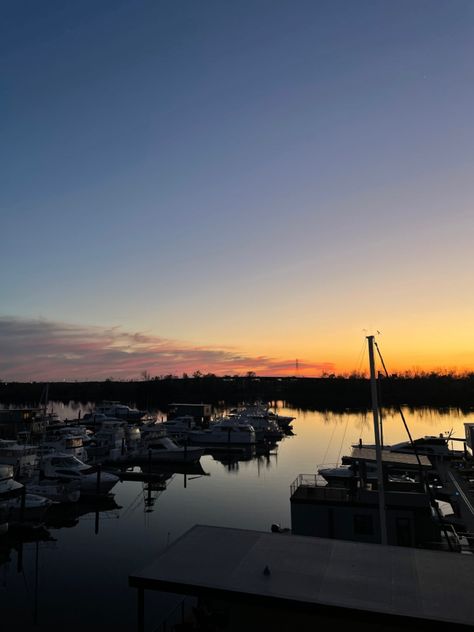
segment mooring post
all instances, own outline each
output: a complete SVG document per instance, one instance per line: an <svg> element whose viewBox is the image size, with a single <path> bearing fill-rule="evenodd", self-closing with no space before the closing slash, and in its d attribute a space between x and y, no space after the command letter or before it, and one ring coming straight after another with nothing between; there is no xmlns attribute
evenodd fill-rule
<svg viewBox="0 0 474 632"><path fill-rule="evenodd" d="M18 548L17 565L17 572L20 573L23 571L23 541L20 541L19 544Z"/></svg>
<svg viewBox="0 0 474 632"><path fill-rule="evenodd" d="M25 507L26 501L26 488L27 487L23 486L21 493L20 515L20 523L24 522Z"/></svg>
<svg viewBox="0 0 474 632"><path fill-rule="evenodd" d="M97 466L97 472L96 491L97 495L100 495L101 474L101 464L100 462Z"/></svg>
<svg viewBox="0 0 474 632"><path fill-rule="evenodd" d="M138 632L144 632L145 627L144 626L144 589L139 586L137 596L138 596L137 605L138 606L137 613L137 628Z"/></svg>

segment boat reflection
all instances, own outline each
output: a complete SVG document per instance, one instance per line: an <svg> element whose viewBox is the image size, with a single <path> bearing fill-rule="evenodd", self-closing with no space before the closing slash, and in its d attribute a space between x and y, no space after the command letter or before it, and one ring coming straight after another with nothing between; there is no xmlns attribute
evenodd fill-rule
<svg viewBox="0 0 474 632"><path fill-rule="evenodd" d="M277 441L243 447L236 449L230 449L222 448L220 449L208 448L205 453L209 455L216 461L225 466L230 471L237 471L239 468L239 464L256 460L258 472L263 461L268 466L270 466L271 457L277 458L277 449L278 451Z"/></svg>
<svg viewBox="0 0 474 632"><path fill-rule="evenodd" d="M0 567L11 562L11 556L12 552L16 552L17 556L17 572L21 573L23 570L23 554L24 546L29 544L45 542L52 543L53 547L56 540L45 527L40 527L35 529L21 529L19 528L11 529L4 535L0 539Z"/></svg>
<svg viewBox="0 0 474 632"><path fill-rule="evenodd" d="M142 483L141 489L130 506L126 508L124 515L131 511L134 511L143 497L143 507L145 513L151 513L154 509L156 501L167 488L170 482L174 479L176 475L183 475L183 487L186 488L189 481L197 478L204 477L209 475L198 461L193 463L151 463L127 469L114 471L122 481L137 481Z"/></svg>
<svg viewBox="0 0 474 632"><path fill-rule="evenodd" d="M52 506L46 515L44 522L45 527L57 529L74 527L79 523L80 519L90 515L91 518L95 517L97 523L102 518L118 518L121 507L115 500L114 495L106 495L91 499L87 498L81 499L76 503L72 504L60 504Z"/></svg>

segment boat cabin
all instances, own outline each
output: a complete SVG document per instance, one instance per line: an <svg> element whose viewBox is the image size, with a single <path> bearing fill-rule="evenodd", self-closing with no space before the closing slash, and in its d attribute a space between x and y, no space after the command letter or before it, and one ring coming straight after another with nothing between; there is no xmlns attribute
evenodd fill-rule
<svg viewBox="0 0 474 632"><path fill-rule="evenodd" d="M380 542L381 537L378 490L377 482L366 478L364 474L375 461L375 450L356 448L347 460L355 465L360 473L360 477L353 477L349 486L327 484L320 476L300 474L291 486L291 518L292 532L296 534L372 543ZM389 476L390 468L395 467L399 470L413 471L415 467L428 472L432 466L426 457L420 457L420 464L414 455L392 453L385 449L382 454L388 544L404 546L430 546L437 547L441 541L440 525L436 520L430 497L421 483L406 484L391 483Z"/></svg>

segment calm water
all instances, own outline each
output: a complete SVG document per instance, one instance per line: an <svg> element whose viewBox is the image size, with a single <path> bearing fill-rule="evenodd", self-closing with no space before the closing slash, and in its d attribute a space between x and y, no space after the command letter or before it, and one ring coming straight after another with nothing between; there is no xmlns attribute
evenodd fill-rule
<svg viewBox="0 0 474 632"><path fill-rule="evenodd" d="M100 629L131 630L135 624L135 590L128 588L128 575L152 561L166 545L197 523L236 527L268 531L274 521L290 527L289 486L299 473L314 473L318 464L338 462L361 437L366 442L373 442L370 415L302 412L282 408L281 413L295 415L294 429L295 435L282 440L271 454L235 463L223 462L209 455L200 459L204 473L162 475L161 489L150 489L142 482L121 482L113 490L115 500L96 514L96 508L81 503L67 515L62 514L42 532L40 541L21 542L11 534L0 538L0 606L3 626L14 625L17 630L58 629L66 623L69 630ZM470 419L457 411L404 411L414 437L454 430L454 436L464 436L463 422ZM394 413L384 415L384 437L387 444L406 439L400 416ZM173 606L170 597L151 595L147 601L147 612L156 622ZM60 406L56 409L62 419L77 417L78 408Z"/></svg>

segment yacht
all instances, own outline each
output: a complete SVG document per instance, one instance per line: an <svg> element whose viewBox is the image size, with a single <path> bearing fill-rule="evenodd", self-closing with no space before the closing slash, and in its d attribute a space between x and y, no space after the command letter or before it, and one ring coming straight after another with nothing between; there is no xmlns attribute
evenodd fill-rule
<svg viewBox="0 0 474 632"><path fill-rule="evenodd" d="M5 501L9 509L9 524L20 524L20 525L41 523L47 510L51 507L53 501L43 496L25 492L24 501L20 495L7 501Z"/></svg>
<svg viewBox="0 0 474 632"><path fill-rule="evenodd" d="M27 477L31 475L35 468L38 460L37 453L37 446L19 443L15 440L6 440L0 439L0 463L13 466L14 470L15 476Z"/></svg>
<svg viewBox="0 0 474 632"><path fill-rule="evenodd" d="M28 493L42 496L56 503L77 503L81 495L79 481L70 481L68 482L51 479L44 479L24 483Z"/></svg>
<svg viewBox="0 0 474 632"><path fill-rule="evenodd" d="M67 426L66 427L56 428L46 433L41 444L43 451L52 451L71 454L79 459L86 461L88 457L86 449L84 446L84 438L83 431Z"/></svg>
<svg viewBox="0 0 474 632"><path fill-rule="evenodd" d="M8 530L8 524L10 516L10 508L9 501L22 495L24 486L13 479L13 465L0 464L0 535L4 533Z"/></svg>
<svg viewBox="0 0 474 632"><path fill-rule="evenodd" d="M111 401L105 400L101 405L97 406L94 412L96 414L98 413L128 421L140 421L148 415L147 411L139 410L136 408L132 408L117 401Z"/></svg>
<svg viewBox="0 0 474 632"><path fill-rule="evenodd" d="M356 485L360 477L355 466L353 464L349 465L344 465L329 467L320 467L317 471L320 476L322 476L327 483L335 487L349 487L352 485ZM400 471L389 471L387 475L387 479L389 483L400 484L407 484L412 485L416 483L416 477ZM364 477L366 482L376 485L377 479L377 468L376 463L366 462Z"/></svg>
<svg viewBox="0 0 474 632"><path fill-rule="evenodd" d="M254 428L247 423L237 421L231 424L227 424L222 422L215 422L209 429L201 430L194 430L189 432L187 436L190 443L195 444L199 444L209 446L218 445L222 446L235 445L251 445L256 443L256 436Z"/></svg>
<svg viewBox="0 0 474 632"><path fill-rule="evenodd" d="M257 441L262 441L267 439L272 440L279 440L285 435L276 422L271 420L266 415L251 412L247 413L244 412L239 415L231 416L222 420L223 423L228 423L228 420L232 420L233 422L246 423L253 427L256 435Z"/></svg>
<svg viewBox="0 0 474 632"><path fill-rule="evenodd" d="M142 438L142 444L135 457L141 460L145 460L153 462L193 463L197 462L204 453L204 449L197 447L185 445L179 445L169 437L158 431L154 432L150 431ZM135 458L133 454L131 458Z"/></svg>
<svg viewBox="0 0 474 632"><path fill-rule="evenodd" d="M190 415L185 415L177 417L161 422L160 426L165 430L167 435L178 437L185 437L189 431L196 428L196 424L194 418Z"/></svg>
<svg viewBox="0 0 474 632"><path fill-rule="evenodd" d="M103 471L98 472L98 468L87 465L73 455L62 453L54 453L43 457L40 464L40 471L42 476L47 479L56 479L67 482L73 481L77 481L79 485L81 496L89 495L104 494L108 493L115 485L118 482L119 478L113 474Z"/></svg>
<svg viewBox="0 0 474 632"><path fill-rule="evenodd" d="M270 424L265 436L268 436L272 432L276 434L271 438L281 438L285 431L291 430L291 422L296 418L288 416L279 415L269 410L269 407L262 404L257 404L252 406L248 406L241 408L235 408L230 411L230 416L236 417L249 420L250 424L257 430L257 426L260 427L264 421L268 422ZM280 437L277 437L278 432L280 432Z"/></svg>
<svg viewBox="0 0 474 632"><path fill-rule="evenodd" d="M114 460L118 459L121 455L125 454L126 446L125 431L121 428L100 428L93 436L91 442L88 447L88 456L91 460L96 461L101 459Z"/></svg>
<svg viewBox="0 0 474 632"><path fill-rule="evenodd" d="M440 457L447 458L464 455L462 451L451 450L449 446L450 435L441 434L437 436L426 436L413 440L413 442L407 441L402 442L389 446L384 446L384 448L393 452L398 453L415 454L415 450L420 455L425 455L434 458ZM353 445L354 450L359 447L364 448L375 448L375 445Z"/></svg>

